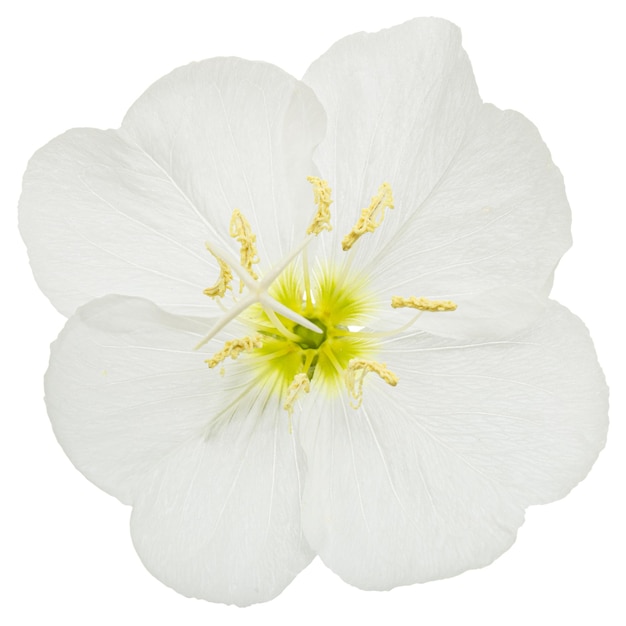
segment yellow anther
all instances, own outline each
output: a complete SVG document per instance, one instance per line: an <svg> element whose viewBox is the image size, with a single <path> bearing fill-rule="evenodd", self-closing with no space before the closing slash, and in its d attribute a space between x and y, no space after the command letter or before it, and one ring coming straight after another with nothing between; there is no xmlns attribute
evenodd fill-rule
<svg viewBox="0 0 626 626"><path fill-rule="evenodd" d="M313 185L314 201L318 208L317 212L312 222L307 229L306 233L318 235L323 230L332 231L332 226L330 223L330 213L329 208L332 203L331 194L331 189L326 181L314 176L309 176L306 180Z"/></svg>
<svg viewBox="0 0 626 626"><path fill-rule="evenodd" d="M231 270L226 262L212 252L207 245L207 250L215 257L219 264L220 270L219 276L214 286L206 288L203 293L213 298L218 297L223 297L227 290L232 290L230 283L233 277Z"/></svg>
<svg viewBox="0 0 626 626"><path fill-rule="evenodd" d="M404 298L399 296L392 296L391 304L392 308L411 308L423 311L436 312L453 311L457 309L457 305L453 302L448 300L430 300L426 298L412 296L408 298Z"/></svg>
<svg viewBox="0 0 626 626"><path fill-rule="evenodd" d="M388 183L383 183L379 188L377 194L372 198L369 206L361 210L361 215L352 230L342 239L342 247L344 251L349 250L360 237L367 232L373 232L382 222L385 215L385 208L394 209L392 190Z"/></svg>
<svg viewBox="0 0 626 626"><path fill-rule="evenodd" d="M259 259L256 244L256 235L253 233L249 222L238 209L235 209L232 215L229 228L229 232L230 236L236 239L240 245L240 259L241 265L245 268L252 278L258 279L258 276L252 268L252 265L259 263ZM243 289L243 282L240 280L240 294Z"/></svg>
<svg viewBox="0 0 626 626"><path fill-rule="evenodd" d="M351 406L356 409L361 406L363 397L363 384L365 376L370 372L374 372L385 382L391 386L396 386L398 382L398 377L386 367L386 364L363 359L355 358L351 359L345 372L345 380L349 395L357 402L351 402Z"/></svg>
<svg viewBox="0 0 626 626"><path fill-rule="evenodd" d="M309 379L305 373L298 373L294 378L287 391L287 396L283 408L289 413L289 432L292 433L291 418L297 398L303 393L310 393L310 383Z"/></svg>
<svg viewBox="0 0 626 626"><path fill-rule="evenodd" d="M209 367L209 368L213 368L229 357L234 360L243 352L251 352L255 349L262 347L263 343L260 335L255 335L251 337L247 336L240 339L236 339L225 342L224 348L215 354L212 358L205 360Z"/></svg>

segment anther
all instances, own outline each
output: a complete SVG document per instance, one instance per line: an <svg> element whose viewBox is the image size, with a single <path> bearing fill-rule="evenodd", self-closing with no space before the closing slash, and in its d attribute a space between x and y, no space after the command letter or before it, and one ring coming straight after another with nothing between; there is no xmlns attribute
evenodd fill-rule
<svg viewBox="0 0 626 626"><path fill-rule="evenodd" d="M370 372L374 372L385 382L391 386L396 386L398 382L398 377L386 367L386 364L368 360L355 358L351 359L345 372L345 380L349 395L356 401L351 403L351 407L357 409L361 406L363 398L363 384L365 376Z"/></svg>
<svg viewBox="0 0 626 626"><path fill-rule="evenodd" d="M368 207L362 209L361 214L355 225L350 232L342 239L342 249L345 251L349 250L362 235L368 232L373 232L383 221L385 214L385 208L394 209L394 204L391 186L387 183L383 183L379 188L377 194L372 198Z"/></svg>
<svg viewBox="0 0 626 626"><path fill-rule="evenodd" d="M318 208L313 220L305 232L309 235L313 234L317 236L324 230L331 231L333 226L330 223L330 213L329 208L332 203L331 194L331 189L326 181L314 176L309 176L306 180L313 185L314 201Z"/></svg>
<svg viewBox="0 0 626 626"><path fill-rule="evenodd" d="M231 270L227 263L213 252L207 245L207 250L215 257L219 264L220 270L219 276L214 286L206 288L203 292L206 295L213 298L218 297L223 297L227 290L233 290L230 284L233 278L233 275Z"/></svg>
<svg viewBox="0 0 626 626"><path fill-rule="evenodd" d="M421 311L438 312L453 311L457 309L457 305L453 302L448 300L431 300L423 297L419 297L412 296L408 298L404 298L399 296L392 296L391 304L392 308L410 308L417 309Z"/></svg>
<svg viewBox="0 0 626 626"><path fill-rule="evenodd" d="M213 368L229 357L234 360L243 352L251 352L255 349L262 348L262 339L260 335L254 335L228 341L224 344L224 348L215 354L212 358L205 360L209 367L209 368Z"/></svg>
<svg viewBox="0 0 626 626"><path fill-rule="evenodd" d="M235 209L232 215L229 228L229 232L230 236L236 239L240 245L240 262L253 279L258 279L258 276L252 268L252 265L259 263L259 259L256 244L256 236L253 232L249 222L238 209ZM243 282L240 280L240 294L243 289Z"/></svg>
<svg viewBox="0 0 626 626"><path fill-rule="evenodd" d="M289 413L290 423L289 430L291 434L291 418L297 398L302 395L302 393L310 393L310 381L305 372L296 374L287 391L287 396L283 408Z"/></svg>

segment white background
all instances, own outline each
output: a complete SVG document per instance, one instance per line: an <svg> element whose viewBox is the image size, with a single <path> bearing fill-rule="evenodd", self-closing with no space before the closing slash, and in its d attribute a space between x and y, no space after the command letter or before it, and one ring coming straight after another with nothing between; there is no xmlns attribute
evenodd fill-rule
<svg viewBox="0 0 626 626"><path fill-rule="evenodd" d="M1 511L0 622L8 625L59 622L65 625L136 624L392 624L625 625L624 479L626 475L624 305L625 229L624 36L616 2L568 3L496 2L362 2L352 5L342 2L241 3L175 1L142 3L104 2L22 2L0 15L2 139L0 144L1 168L2 341L0 350L2 402L0 449ZM491 566L448 580L381 593L360 591L348 586L316 560L274 601L242 610L183 598L148 575L133 551L128 530L129 509L94 487L75 470L54 439L43 406L42 377L47 364L48 348L64 322L36 288L17 229L16 207L22 172L31 153L54 136L73 126L117 127L129 105L149 84L178 65L210 56L233 55L273 62L298 77L334 40L357 30L377 30L419 15L439 15L460 24L483 98L503 108L518 109L537 124L565 178L574 218L574 246L558 268L553 295L587 321L612 390L612 423L607 446L588 478L563 501L530 509L515 546Z"/></svg>

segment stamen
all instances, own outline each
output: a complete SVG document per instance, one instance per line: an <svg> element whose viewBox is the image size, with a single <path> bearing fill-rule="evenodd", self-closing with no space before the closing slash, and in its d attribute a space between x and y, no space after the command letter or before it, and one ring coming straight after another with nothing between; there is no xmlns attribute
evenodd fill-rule
<svg viewBox="0 0 626 626"><path fill-rule="evenodd" d="M329 208L332 203L331 194L331 190L326 181L314 176L309 176L306 180L313 185L314 201L318 208L317 212L308 228L306 232L309 235L313 234L317 236L324 230L331 231L333 226L330 223L330 213Z"/></svg>
<svg viewBox="0 0 626 626"><path fill-rule="evenodd" d="M308 252L306 248L302 252L302 262L304 286L305 290L304 295L305 303L305 307L307 314L311 315L313 311L314 300L313 299L311 287L311 283L309 271Z"/></svg>
<svg viewBox="0 0 626 626"><path fill-rule="evenodd" d="M345 251L349 250L360 237L367 232L373 232L382 222L384 218L386 208L393 209L394 205L393 197L391 188L388 183L383 183L379 188L377 194L372 198L369 206L361 210L361 215L350 233L343 238L342 243L342 249Z"/></svg>
<svg viewBox="0 0 626 626"><path fill-rule="evenodd" d="M213 298L217 297L222 298L225 294L227 290L233 290L230 284L233 278L233 275L231 270L227 263L213 252L207 244L207 250L215 257L219 264L220 270L219 276L214 286L206 288L203 292L206 295Z"/></svg>
<svg viewBox="0 0 626 626"><path fill-rule="evenodd" d="M261 335L254 335L228 341L224 344L224 348L215 354L212 358L205 360L209 367L210 368L214 368L228 357L234 360L244 351L248 353L263 346Z"/></svg>
<svg viewBox="0 0 626 626"><path fill-rule="evenodd" d="M284 326L276 314L273 310L268 308L263 308L266 314L274 326L274 331L280 332L285 338L298 342L301 338L297 334L290 331Z"/></svg>
<svg viewBox="0 0 626 626"><path fill-rule="evenodd" d="M345 372L345 379L349 394L357 403L351 402L351 406L357 410L361 405L363 397L363 384L365 376L370 372L374 372L385 382L391 386L396 386L398 382L398 376L386 368L386 364L368 360L367 359L351 359Z"/></svg>
<svg viewBox="0 0 626 626"><path fill-rule="evenodd" d="M289 432L292 433L291 422L291 418L297 398L302 395L302 393L310 393L310 382L305 372L296 374L287 391L287 396L283 408L288 411L290 423L289 424Z"/></svg>
<svg viewBox="0 0 626 626"><path fill-rule="evenodd" d="M234 274L239 277L240 281L251 290L255 290L258 286L260 281L254 279L250 276L245 268L240 265L240 260L235 257L229 250L219 247L212 242L205 242L206 248L215 256L224 260Z"/></svg>
<svg viewBox="0 0 626 626"><path fill-rule="evenodd" d="M236 239L240 245L240 262L254 280L258 279L258 276L252 268L252 265L259 263L259 259L256 244L256 235L253 233L249 222L238 209L235 209L232 215L229 228L229 232L230 236ZM240 280L240 294L243 289L243 281Z"/></svg>
<svg viewBox="0 0 626 626"><path fill-rule="evenodd" d="M402 308L406 307L416 309L423 311L436 312L453 311L457 309L457 305L453 302L448 300L430 300L426 298L412 296L408 298L403 298L399 296L392 296L391 304L392 308Z"/></svg>

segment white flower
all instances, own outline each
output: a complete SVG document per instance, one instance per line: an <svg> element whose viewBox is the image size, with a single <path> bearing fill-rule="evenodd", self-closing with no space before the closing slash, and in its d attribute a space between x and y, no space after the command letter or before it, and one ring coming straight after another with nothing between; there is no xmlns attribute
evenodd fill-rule
<svg viewBox="0 0 626 626"><path fill-rule="evenodd" d="M57 437L76 467L98 486L132 506L131 532L139 555L153 575L185 595L243 605L273 598L317 555L346 581L365 589L381 589L444 577L488 564L512 544L527 506L559 499L585 476L605 441L607 392L588 334L578 318L547 298L556 264L569 245L569 211L562 180L535 128L519 114L481 103L457 28L442 20L421 19L375 34L356 34L336 43L299 81L270 65L231 58L214 59L180 68L156 83L132 106L119 131L75 129L52 141L33 157L25 177L19 217L36 279L56 307L71 318L53 347L46 383L47 406Z"/></svg>

